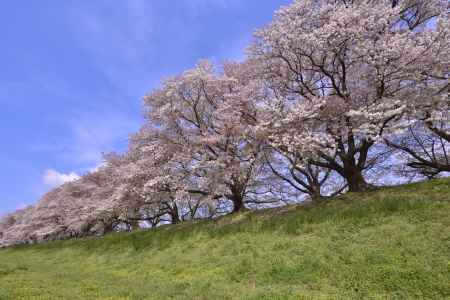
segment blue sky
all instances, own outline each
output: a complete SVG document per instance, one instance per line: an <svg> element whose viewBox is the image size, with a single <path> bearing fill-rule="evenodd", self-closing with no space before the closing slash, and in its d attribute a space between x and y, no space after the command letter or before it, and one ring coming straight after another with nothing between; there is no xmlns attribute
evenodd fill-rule
<svg viewBox="0 0 450 300"><path fill-rule="evenodd" d="M101 152L125 150L128 136L142 124L141 98L159 84L163 78L180 72L193 66L201 57L216 60L241 59L254 30L270 21L274 10L291 1L285 0L113 0L4 0L0 12L0 133L2 140L0 151L0 214L35 202L44 193L58 184L85 172L101 163Z"/></svg>

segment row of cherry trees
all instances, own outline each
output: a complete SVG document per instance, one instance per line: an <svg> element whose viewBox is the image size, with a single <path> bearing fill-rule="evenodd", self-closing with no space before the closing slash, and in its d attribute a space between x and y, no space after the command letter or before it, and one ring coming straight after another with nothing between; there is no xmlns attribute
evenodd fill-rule
<svg viewBox="0 0 450 300"><path fill-rule="evenodd" d="M103 167L75 182L69 183L50 193L37 205L4 218L0 226L0 238L11 243L101 233L119 228L128 229L178 222L199 217L212 217L226 213L299 201L307 195L312 200L348 191L357 192L372 188L375 176L383 171L394 172L395 165L404 172L430 177L450 171L450 128L449 109L450 26L447 0L298 0L276 12L273 22L257 32L244 62L228 62L218 66L203 60L194 68L167 80L160 87L144 97L146 124L131 138L128 151L123 154L109 154Z"/></svg>

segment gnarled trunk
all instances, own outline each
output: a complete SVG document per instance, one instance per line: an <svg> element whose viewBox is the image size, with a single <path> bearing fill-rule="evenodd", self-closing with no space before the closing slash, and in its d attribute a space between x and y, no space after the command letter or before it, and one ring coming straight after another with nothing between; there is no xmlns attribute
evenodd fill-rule
<svg viewBox="0 0 450 300"><path fill-rule="evenodd" d="M235 184L230 187L232 193L229 197L233 204L233 208L232 213L236 213L245 210L244 198L243 185L241 184Z"/></svg>
<svg viewBox="0 0 450 300"><path fill-rule="evenodd" d="M181 222L182 221L180 217L177 204L174 202L172 203L166 202L162 204L165 206L165 212L170 216L172 225L173 224L177 224Z"/></svg>
<svg viewBox="0 0 450 300"><path fill-rule="evenodd" d="M169 213L171 217L171 220L172 224L176 224L181 223L181 220L179 214L177 205L175 204L172 209L171 209Z"/></svg>
<svg viewBox="0 0 450 300"><path fill-rule="evenodd" d="M321 185L313 185L308 188L308 193L310 197L313 201L320 200L322 198L321 189Z"/></svg>
<svg viewBox="0 0 450 300"><path fill-rule="evenodd" d="M368 163L368 157L370 148L374 145L374 141L367 139L362 139L357 146L352 132L348 136L348 142L344 143L343 138L337 139L338 149L336 156L333 157L324 153L320 153L321 158L325 161L313 161L312 163L318 166L324 167L335 171L339 174L346 180L348 188L350 192L361 192L373 188L371 185L366 182L362 172L371 166Z"/></svg>
<svg viewBox="0 0 450 300"><path fill-rule="evenodd" d="M357 169L351 169L349 170L344 170L343 176L347 182L349 192L360 192L365 191L371 188L371 185L366 182L363 175L361 170Z"/></svg>
<svg viewBox="0 0 450 300"><path fill-rule="evenodd" d="M233 204L233 208L232 213L237 213L245 209L244 201L243 201L242 197L238 197L240 198L233 198L232 200Z"/></svg>

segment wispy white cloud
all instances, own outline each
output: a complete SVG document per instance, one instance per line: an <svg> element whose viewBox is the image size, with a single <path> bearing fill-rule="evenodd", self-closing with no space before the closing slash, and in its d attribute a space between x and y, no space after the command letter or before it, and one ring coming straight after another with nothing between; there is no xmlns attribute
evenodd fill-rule
<svg viewBox="0 0 450 300"><path fill-rule="evenodd" d="M67 174L61 173L53 169L50 169L46 170L43 176L43 181L46 187L52 189L50 188L55 188L67 182L70 182L79 179L80 177L79 175L73 172L71 172Z"/></svg>
<svg viewBox="0 0 450 300"><path fill-rule="evenodd" d="M98 65L99 69L114 88L126 90L140 78L144 77L147 71L143 66L146 61L153 59L156 54L152 52L154 29L162 25L156 23L157 17L154 13L151 1L139 0L111 3L110 1L96 2L97 6L91 5L87 2L71 6L68 15L68 21L73 33L79 44L93 59Z"/></svg>
<svg viewBox="0 0 450 300"><path fill-rule="evenodd" d="M172 70L174 66L178 67L185 64L194 65L195 61L204 57L195 57L201 46L208 45L208 42L203 41L204 27L201 20L213 11L235 9L243 4L241 0L177 0L172 13L161 3L143 0L131 0L112 4L108 1L95 2L102 5L91 6L88 2L71 6L68 15L68 21L73 33L79 44L98 64L105 77L113 87L127 94L132 90L147 93L152 84L157 84L161 77L173 75L172 72L178 72L183 70ZM237 37L238 51L235 46L231 51L232 58L240 54L242 39ZM215 45L216 51L222 52L221 45Z"/></svg>
<svg viewBox="0 0 450 300"><path fill-rule="evenodd" d="M144 119L137 113L129 112L126 107L117 107L118 112L115 109L93 106L89 108L90 112L74 112L68 115L64 115L54 120L52 125L61 129L60 135L46 139L40 139L35 141L31 146L32 151L52 156L54 163L67 169L69 168L79 174L83 174L93 170L103 163L103 154L114 151L119 152L126 150L130 135L138 130Z"/></svg>
<svg viewBox="0 0 450 300"><path fill-rule="evenodd" d="M94 113L85 115L79 118L68 120L68 125L72 132L70 141L66 143L66 145L62 153L63 156L82 165L91 166L96 166L102 163L102 154L115 150L117 151L124 150L127 144L128 140L130 134L138 129L141 121L139 117L134 117L114 112L108 113L98 111Z"/></svg>
<svg viewBox="0 0 450 300"><path fill-rule="evenodd" d="M20 210L24 209L30 205L24 202L20 202L18 205L17 203L16 210Z"/></svg>
<svg viewBox="0 0 450 300"><path fill-rule="evenodd" d="M99 171L101 167L103 167L107 164L103 162L101 163L96 165L90 168L89 169L88 171L89 173L93 173Z"/></svg>

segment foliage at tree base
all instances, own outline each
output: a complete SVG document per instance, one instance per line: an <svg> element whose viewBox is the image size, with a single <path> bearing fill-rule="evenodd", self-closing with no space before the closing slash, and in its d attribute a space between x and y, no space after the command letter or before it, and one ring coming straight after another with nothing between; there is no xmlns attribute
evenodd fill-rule
<svg viewBox="0 0 450 300"><path fill-rule="evenodd" d="M243 299L449 299L450 292L450 179L441 179L421 183L356 194L349 193L338 198L310 204L236 214L210 221L202 220L166 226L151 230L107 235L101 238L90 238L58 241L40 245L14 247L0 250L0 299Z"/></svg>

